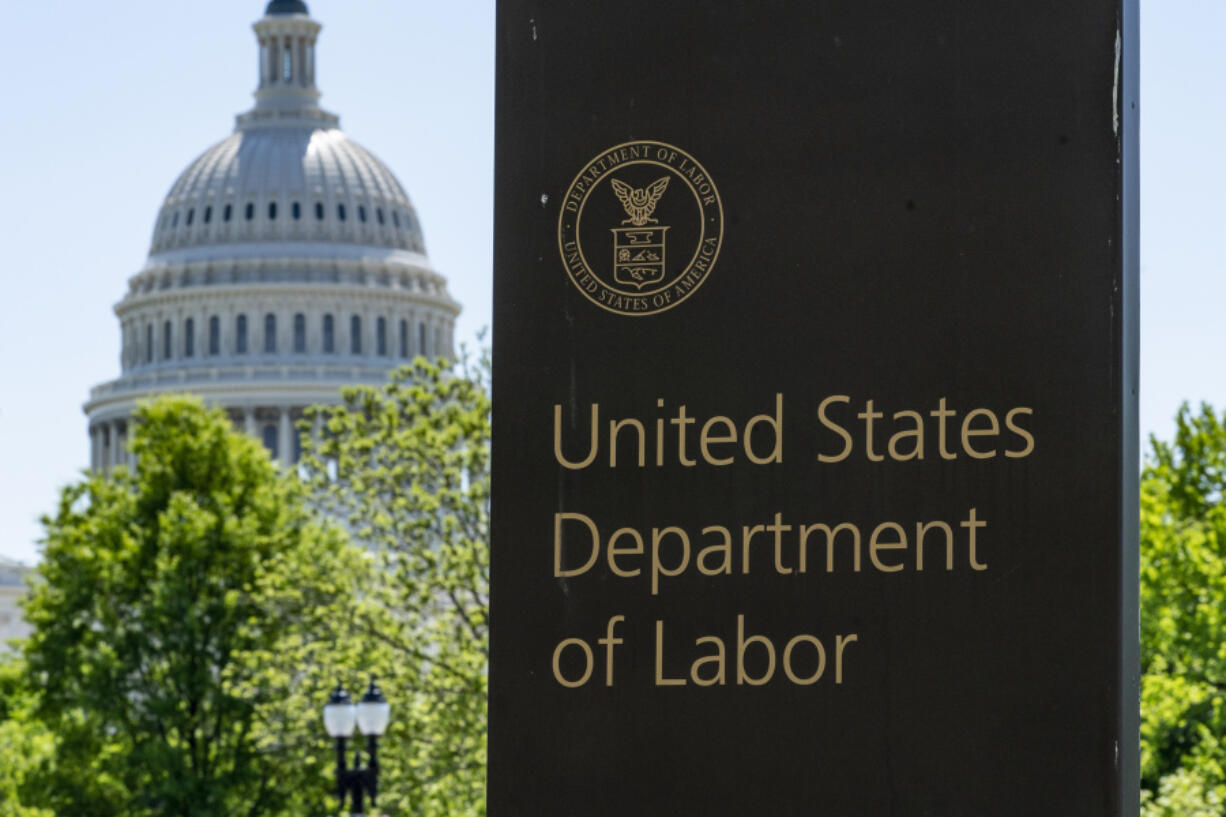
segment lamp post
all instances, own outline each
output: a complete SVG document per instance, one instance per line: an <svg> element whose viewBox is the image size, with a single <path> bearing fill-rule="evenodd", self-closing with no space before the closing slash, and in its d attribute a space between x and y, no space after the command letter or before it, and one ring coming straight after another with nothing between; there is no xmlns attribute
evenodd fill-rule
<svg viewBox="0 0 1226 817"><path fill-rule="evenodd" d="M342 684L338 683L323 711L324 726L327 732L336 742L337 756L337 790L340 812L344 813L346 794L350 795L351 815L364 815L364 795L369 795L372 811L376 804L378 785L378 739L385 732L390 716L390 707L372 676L369 688L356 706ZM352 736L355 726L366 739L367 765L363 767L360 747L355 748L352 768L346 768L346 740Z"/></svg>

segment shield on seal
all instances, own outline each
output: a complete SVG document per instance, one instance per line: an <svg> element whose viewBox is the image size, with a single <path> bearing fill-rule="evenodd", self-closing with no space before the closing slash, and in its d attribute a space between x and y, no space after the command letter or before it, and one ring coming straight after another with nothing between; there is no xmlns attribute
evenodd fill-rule
<svg viewBox="0 0 1226 817"><path fill-rule="evenodd" d="M618 284L634 288L639 291L662 282L666 274L666 242L667 226L648 227L625 227L613 228L614 281Z"/></svg>

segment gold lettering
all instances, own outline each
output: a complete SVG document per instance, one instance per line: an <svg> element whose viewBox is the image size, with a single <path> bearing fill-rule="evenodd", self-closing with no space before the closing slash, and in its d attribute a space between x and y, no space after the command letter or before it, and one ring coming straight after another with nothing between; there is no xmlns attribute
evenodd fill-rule
<svg viewBox="0 0 1226 817"><path fill-rule="evenodd" d="M865 420L865 451L867 458L871 461L883 461L884 457L875 453L873 446L873 438L874 420L884 417L883 413L873 411L874 401L870 399L866 401L865 411L858 414L856 418Z"/></svg>
<svg viewBox="0 0 1226 817"><path fill-rule="evenodd" d="M769 639L759 635L754 635L746 639L744 635L745 629L745 618L744 614L738 614L737 621L737 685L761 686L765 684L773 677L776 662L774 646ZM761 644L767 650L767 668L763 674L756 677L749 675L744 664L745 653L748 646L754 643Z"/></svg>
<svg viewBox="0 0 1226 817"><path fill-rule="evenodd" d="M615 625L625 620L624 614L611 617L608 623L605 637L598 639L598 643L606 647L606 686L613 686L614 674L613 646L623 644L624 640L615 636Z"/></svg>
<svg viewBox="0 0 1226 817"><path fill-rule="evenodd" d="M554 651L552 661L553 674L558 683L567 688L574 688L584 685L591 677L594 667L594 657L591 648L584 640L577 638L568 638L559 643ZM572 646L578 646L583 650L586 660L585 670L581 678L576 681L570 681L563 676L560 667L561 655L565 648Z"/></svg>
<svg viewBox="0 0 1226 817"><path fill-rule="evenodd" d="M554 528L554 576L559 578L579 575L589 570L595 563L598 557L600 547L598 530L594 522L584 514L578 513L556 513ZM562 565L562 525L563 521L577 521L582 523L588 528L591 538L591 550L588 560L582 567L571 570L563 570Z"/></svg>
<svg viewBox="0 0 1226 817"><path fill-rule="evenodd" d="M801 526L800 532L798 572L804 574L807 569L807 541L810 534L815 531L822 531L826 537L827 559L827 573L834 572L834 550L835 538L840 531L845 530L851 533L854 557L853 566L853 572L861 572L861 537L858 527L850 523L841 523L832 529L828 525L821 523L816 524Z"/></svg>
<svg viewBox="0 0 1226 817"><path fill-rule="evenodd" d="M783 545L782 538L782 534L792 530L792 526L782 524L782 513L776 512L774 519L774 523L766 526L766 530L775 534L774 542L775 548L775 567L777 572L782 575L790 574L792 570L784 566L782 560Z"/></svg>
<svg viewBox="0 0 1226 817"><path fill-rule="evenodd" d="M634 419L627 419L623 420L610 420L610 437L609 441L610 467L614 469L617 465L617 440L620 429L628 426L637 430L637 465L642 468L645 464L645 429L639 421Z"/></svg>
<svg viewBox="0 0 1226 817"><path fill-rule="evenodd" d="M924 554L923 547L926 534L930 529L937 528L944 531L946 539L946 570L952 570L954 566L954 536L951 527L943 521L934 521L926 523L920 522L916 524L916 571L921 573L924 569Z"/></svg>
<svg viewBox="0 0 1226 817"><path fill-rule="evenodd" d="M714 636L705 636L696 640L695 644L699 646L708 643L715 645L715 653L707 657L696 659L691 666L691 678L696 685L703 686L724 685L726 680L726 670L725 647L723 640ZM715 664L715 673L705 679L700 673L700 668L707 664Z"/></svg>
<svg viewBox="0 0 1226 817"><path fill-rule="evenodd" d="M829 419L826 414L827 408L831 403L850 403L850 397L843 395L832 395L823 400L818 407L818 418L820 423L827 428L837 433L844 441L844 447L841 452L835 455L818 454L818 461L825 463L840 462L848 457L853 449L853 438L847 430L837 423Z"/></svg>
<svg viewBox="0 0 1226 817"><path fill-rule="evenodd" d="M999 426L998 421L994 413L987 409L981 408L970 411L964 418L962 424L962 446L966 453L977 459L988 459L997 456L995 447L989 452L976 450L972 445L971 438L987 436L994 437L999 434ZM988 421L988 428L971 428L977 417L986 417Z"/></svg>
<svg viewBox="0 0 1226 817"><path fill-rule="evenodd" d="M742 568L743 574L750 574L750 546L753 536L765 530L765 526L761 525L743 526L742 545Z"/></svg>
<svg viewBox="0 0 1226 817"><path fill-rule="evenodd" d="M733 456L723 457L715 457L709 449L712 444L719 444L734 443L738 440L735 426L731 420L724 416L716 416L709 419L702 427L700 434L700 450L705 461L710 464L720 466L731 464L734 460ZM715 436L711 434L712 427L719 423L725 427L725 433L721 436Z"/></svg>
<svg viewBox="0 0 1226 817"><path fill-rule="evenodd" d="M720 526L711 526L701 529L704 536L709 532L716 532L722 535L722 543L708 546L699 552L697 559L699 571L704 575L710 576L722 574L728 575L732 574L732 542L730 532L727 528ZM707 554L712 552L722 554L722 565L714 568L708 567L706 561Z"/></svg>
<svg viewBox="0 0 1226 817"><path fill-rule="evenodd" d="M893 550L904 549L908 546L906 536L902 527L895 522L883 522L874 529L870 537L869 547L870 559L878 570L891 573L903 570L903 564L890 565L883 564L878 556L878 550ZM881 541L880 536L885 530L892 530L896 535L896 539L892 541Z"/></svg>
<svg viewBox="0 0 1226 817"><path fill-rule="evenodd" d="M946 460L952 460L956 459L956 454L949 452L947 446L947 429L946 420L957 413L952 410L947 410L946 405L946 398L942 397L938 403L938 409L930 412L930 416L938 419L938 445L940 456Z"/></svg>
<svg viewBox="0 0 1226 817"><path fill-rule="evenodd" d="M626 527L616 530L608 541L607 550L607 561L611 572L615 575L622 577L634 577L640 575L642 569L638 568L626 570L617 565L617 557L624 555L630 555L641 556L644 552L644 541L638 532L632 528ZM624 535L632 539L634 543L633 547L623 548L618 547L617 543Z"/></svg>
<svg viewBox="0 0 1226 817"><path fill-rule="evenodd" d="M975 508L971 508L969 512L968 519L959 525L969 530L969 538L968 549L970 566L977 571L984 571L988 567L986 563L980 563L977 558L977 550L976 533L977 529L986 527L987 523L977 519L977 513Z"/></svg>
<svg viewBox="0 0 1226 817"><path fill-rule="evenodd" d="M888 450L890 455L894 460L903 461L914 459L923 459L924 454L923 419L921 415L914 411L898 411L893 416L894 421L903 418L911 420L914 424L913 428L900 430L891 436L888 443ZM901 454L898 447L899 442L909 438L913 438L911 451Z"/></svg>
<svg viewBox="0 0 1226 817"><path fill-rule="evenodd" d="M840 635L836 636L836 674L835 683L841 685L843 681L843 654L846 647L852 643L858 641L858 635L854 634L848 636Z"/></svg>
<svg viewBox="0 0 1226 817"><path fill-rule="evenodd" d="M1024 441L1025 445L1021 450L1015 451L1009 448L1005 452L1006 457L1013 458L1022 458L1031 454L1035 446L1035 440L1031 433L1015 424L1014 419L1015 415L1033 415L1033 410L1026 407L1017 407L1008 412L1005 419L1006 427Z"/></svg>
<svg viewBox="0 0 1226 817"><path fill-rule="evenodd" d="M746 425L744 435L744 447L748 458L753 464L760 465L775 463L781 463L783 458L783 397L781 393L776 393L776 405L774 417L764 414L753 416ZM773 429L775 442L771 454L762 458L758 457L753 450L752 437L754 427L761 423L765 423Z"/></svg>
<svg viewBox="0 0 1226 817"><path fill-rule="evenodd" d="M663 417L658 417L656 421L656 466L663 466L664 458L664 421ZM657 400L657 407L662 409L665 401L661 398Z"/></svg>
<svg viewBox="0 0 1226 817"><path fill-rule="evenodd" d="M596 458L598 451L598 404L592 403L590 414L590 436L589 451L585 459L576 463L567 459L562 451L562 407L559 403L554 405L554 452L556 460L564 467L571 470L578 470L588 467Z"/></svg>
<svg viewBox="0 0 1226 817"><path fill-rule="evenodd" d="M652 535L652 595L658 595L658 581L660 576L674 577L681 574L689 564L690 554L690 542L687 534L682 529L675 527L666 527L662 529L653 528ZM671 534L679 539L682 547L682 555L675 569L664 568L660 560L660 547L665 537L665 536Z"/></svg>
<svg viewBox="0 0 1226 817"><path fill-rule="evenodd" d="M817 682L824 672L826 661L825 650L820 640L811 635L803 634L794 637L786 645L783 653L782 662L785 676L796 685L811 685ZM818 663L816 671L810 676L806 678L801 678L796 675L791 665L791 656L795 647L801 642L810 643L815 647L818 655Z"/></svg>
<svg viewBox="0 0 1226 817"><path fill-rule="evenodd" d="M656 620L656 627L655 673L655 686L683 686L687 683L684 678L665 678L663 675L663 641L664 637L662 620Z"/></svg>
<svg viewBox="0 0 1226 817"><path fill-rule="evenodd" d="M686 427L694 423L696 419L686 416L686 407L683 403L679 408L677 417L670 419L670 422L678 427L678 453L679 461L683 466L690 467L695 465L697 461L687 457L686 450Z"/></svg>

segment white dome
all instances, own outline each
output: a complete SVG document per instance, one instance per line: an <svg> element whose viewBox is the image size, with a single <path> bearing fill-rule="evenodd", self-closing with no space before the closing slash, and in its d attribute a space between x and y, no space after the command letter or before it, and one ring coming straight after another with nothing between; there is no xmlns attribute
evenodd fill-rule
<svg viewBox="0 0 1226 817"><path fill-rule="evenodd" d="M404 249L425 254L419 221L401 184L382 162L332 124L307 122L239 127L233 134L207 150L180 175L162 204L154 231L151 255L182 248L242 242L277 240L324 241Z"/></svg>

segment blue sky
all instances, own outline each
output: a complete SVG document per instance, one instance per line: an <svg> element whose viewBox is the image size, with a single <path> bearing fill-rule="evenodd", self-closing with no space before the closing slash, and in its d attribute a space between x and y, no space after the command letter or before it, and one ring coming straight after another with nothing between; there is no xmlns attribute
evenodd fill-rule
<svg viewBox="0 0 1226 817"><path fill-rule="evenodd" d="M75 479L87 462L88 442L81 406L91 386L118 374L118 328L111 309L145 259L155 212L172 182L190 160L231 131L233 115L250 107L257 63L250 25L262 12L261 0L219 0L197 3L126 0L121 3L7 3L0 35L1 131L0 228L6 259L0 278L8 298L0 331L0 555L36 561L39 515L53 510L59 487ZM317 73L325 107L340 114L345 132L380 156L404 183L421 216L430 256L464 306L457 338L471 341L490 321L493 137L494 0L450 0L432 3L397 0L310 0L312 15L323 23ZM1142 432L1169 436L1172 416L1182 399L1226 407L1226 248L1226 163L1222 159L1226 130L1226 4L1219 0L1161 0L1142 8Z"/></svg>

